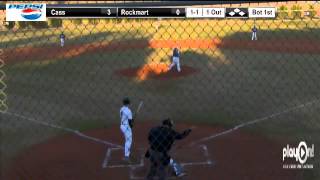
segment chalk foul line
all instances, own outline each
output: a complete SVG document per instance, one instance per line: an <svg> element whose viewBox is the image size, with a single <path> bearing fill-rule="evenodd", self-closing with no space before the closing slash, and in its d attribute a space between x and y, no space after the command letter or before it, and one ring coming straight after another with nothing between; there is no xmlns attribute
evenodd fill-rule
<svg viewBox="0 0 320 180"><path fill-rule="evenodd" d="M230 129L208 136L193 142L189 143L189 146L193 146L193 145L214 139L220 136L228 134L233 132L241 128L251 125L268 120L280 115L288 113L304 107L309 106L317 102L319 102L320 99L315 99L317 100L310 101L306 103L301 104L290 108L283 111L279 112L263 117L255 119L251 121L247 122L237 125Z"/></svg>
<svg viewBox="0 0 320 180"><path fill-rule="evenodd" d="M22 119L38 124L56 129L57 129L68 132L72 133L82 138L93 141L97 143L103 144L119 148L123 148L122 146L117 144L113 143L103 140L90 136L87 135L77 130L60 126L51 123L35 120L37 119L33 118L18 114L19 113L10 112L6 111L8 112L3 112L3 114L5 114L17 117L21 119Z"/></svg>

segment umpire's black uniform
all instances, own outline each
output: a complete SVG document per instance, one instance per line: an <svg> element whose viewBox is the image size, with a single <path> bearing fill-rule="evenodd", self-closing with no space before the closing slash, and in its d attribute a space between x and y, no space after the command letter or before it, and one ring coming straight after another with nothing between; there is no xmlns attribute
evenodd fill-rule
<svg viewBox="0 0 320 180"><path fill-rule="evenodd" d="M157 172L158 170L159 178L161 180L167 179L166 178L166 168L168 165L170 161L170 155L169 157L168 152L171 148L171 147L175 140L177 140L185 138L191 131L191 129L185 130L183 133L179 133L172 129L173 123L169 120L171 119L167 119L163 121L162 126L155 127L150 130L148 137L148 139L150 147L147 153L146 152L146 157L150 159L151 165L147 178L148 180L153 179Z"/></svg>

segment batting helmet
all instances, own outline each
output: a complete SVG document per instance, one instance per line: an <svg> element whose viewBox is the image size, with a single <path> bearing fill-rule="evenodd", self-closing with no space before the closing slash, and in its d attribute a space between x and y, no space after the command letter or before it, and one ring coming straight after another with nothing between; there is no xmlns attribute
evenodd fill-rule
<svg viewBox="0 0 320 180"><path fill-rule="evenodd" d="M123 105L129 105L130 103L130 99L127 97L126 96L123 100Z"/></svg>

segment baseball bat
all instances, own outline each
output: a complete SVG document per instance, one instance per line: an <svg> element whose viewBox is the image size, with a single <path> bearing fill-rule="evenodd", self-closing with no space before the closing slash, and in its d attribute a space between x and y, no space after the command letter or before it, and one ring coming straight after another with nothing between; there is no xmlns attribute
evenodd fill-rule
<svg viewBox="0 0 320 180"><path fill-rule="evenodd" d="M134 115L134 119L136 119L137 115L142 107L143 105L143 101L140 101L139 105L138 106Z"/></svg>
<svg viewBox="0 0 320 180"><path fill-rule="evenodd" d="M137 115L142 107L143 105L143 101L140 101L140 102L133 116L134 120L136 120L137 116ZM134 142L133 144L134 140L132 143L132 149L134 149Z"/></svg>

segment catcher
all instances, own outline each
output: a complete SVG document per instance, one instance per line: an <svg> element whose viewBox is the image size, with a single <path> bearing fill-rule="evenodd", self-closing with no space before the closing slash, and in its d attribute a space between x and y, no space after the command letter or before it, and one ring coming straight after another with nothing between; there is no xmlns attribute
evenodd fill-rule
<svg viewBox="0 0 320 180"><path fill-rule="evenodd" d="M151 165L148 173L147 178L149 180L153 179L158 171L159 179L163 180L167 178L166 168L169 164L172 166L176 176L180 177L184 175L182 167L176 162L172 159L168 153L170 151L171 147L175 140L180 140L184 138L190 134L191 128L186 130L181 133L176 132L173 128L173 122L169 119L167 119L162 121L162 126L155 127L150 130L148 137L150 148L146 151L145 157L149 159L151 163Z"/></svg>

